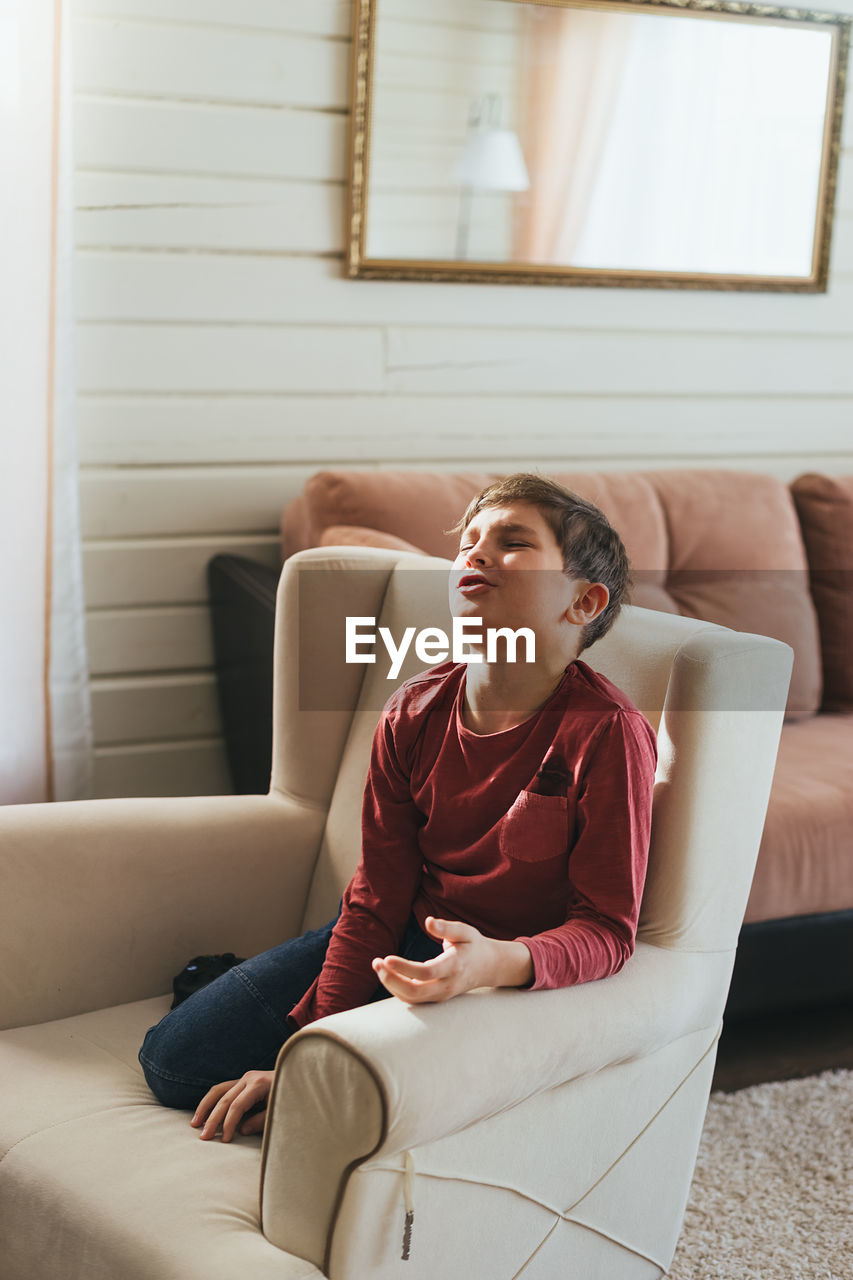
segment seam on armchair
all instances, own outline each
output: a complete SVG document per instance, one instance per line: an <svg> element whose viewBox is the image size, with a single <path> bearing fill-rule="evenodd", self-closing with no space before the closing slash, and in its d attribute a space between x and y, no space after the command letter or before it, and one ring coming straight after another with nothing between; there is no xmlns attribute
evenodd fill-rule
<svg viewBox="0 0 853 1280"><path fill-rule="evenodd" d="M80 1040L91 1045L125 1068L132 1075L134 1079L139 1079L140 1073L138 1069L138 1061L136 1058L133 1063L128 1062L110 1049L88 1035L82 1035L78 1033L73 1033L70 1038Z"/></svg>
<svg viewBox="0 0 853 1280"><path fill-rule="evenodd" d="M713 1039L703 1054L672 1091L646 1124L635 1136L621 1154L585 1192L582 1196L566 1209L565 1213L568 1214L582 1202L608 1175L623 1156L636 1145L664 1110L703 1064L711 1053L715 1051L722 1029L721 1021L717 1026Z"/></svg>
<svg viewBox="0 0 853 1280"><path fill-rule="evenodd" d="M107 1107L80 1115L66 1118L32 1130L18 1138L0 1157L0 1166L8 1156L20 1146L32 1139L67 1125L87 1123L96 1117L111 1114L117 1110L132 1107L148 1106L150 1104L143 1102L134 1102L130 1103L122 1103L117 1106Z"/></svg>
<svg viewBox="0 0 853 1280"><path fill-rule="evenodd" d="M663 1275L666 1271L666 1266L659 1259L605 1231L581 1220L566 1215L562 1215L562 1221L570 1222L614 1244L633 1255L642 1258L658 1268Z"/></svg>
<svg viewBox="0 0 853 1280"><path fill-rule="evenodd" d="M515 1272L511 1280L521 1280L523 1274L554 1233L562 1220L561 1216L557 1216L553 1224L531 1254L525 1260L519 1270Z"/></svg>
<svg viewBox="0 0 853 1280"><path fill-rule="evenodd" d="M269 794L273 794L277 797L280 797L310 811L320 813L328 813L329 806L317 801L301 796L290 790L282 786L271 785Z"/></svg>
<svg viewBox="0 0 853 1280"><path fill-rule="evenodd" d="M765 650L765 643L759 644L745 640L736 651L715 656L711 658L697 658L690 654L681 654L685 645L680 646L676 656L693 665L702 665L712 671L731 660L732 656L741 657ZM786 641L778 641L775 637L767 636L761 639L790 648ZM697 631L691 639L703 633Z"/></svg>
<svg viewBox="0 0 853 1280"><path fill-rule="evenodd" d="M652 942L638 933L637 940L647 946L661 951L695 955L735 955L736 947L712 948L689 948L657 942Z"/></svg>
<svg viewBox="0 0 853 1280"><path fill-rule="evenodd" d="M511 1279L518 1280L553 1232L561 1222L571 1223L596 1234L629 1252L657 1266L664 1273L666 1269L664 1264L644 1251L601 1229L572 1215L571 1208L563 1211L524 1190L506 1183L473 1178L456 1173L450 1174L418 1170L416 1176L444 1182L463 1182L471 1185L506 1191L530 1202L553 1216L555 1221L546 1234ZM375 1170L399 1176L400 1170L390 1166L376 1165ZM696 1068L694 1067L663 1106L667 1105ZM632 1140L607 1172L615 1165L634 1144ZM584 1194L584 1198L602 1179L598 1179ZM328 1258L323 1269L328 1271ZM649 1123L653 1123L659 1113Z"/></svg>

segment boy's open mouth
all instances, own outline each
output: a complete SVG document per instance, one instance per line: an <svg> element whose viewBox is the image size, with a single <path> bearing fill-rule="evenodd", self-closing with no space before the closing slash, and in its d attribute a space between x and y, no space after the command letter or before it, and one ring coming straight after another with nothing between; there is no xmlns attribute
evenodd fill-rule
<svg viewBox="0 0 853 1280"><path fill-rule="evenodd" d="M470 573L462 576L459 580L456 589L466 596L478 594L495 586L485 576L479 573Z"/></svg>

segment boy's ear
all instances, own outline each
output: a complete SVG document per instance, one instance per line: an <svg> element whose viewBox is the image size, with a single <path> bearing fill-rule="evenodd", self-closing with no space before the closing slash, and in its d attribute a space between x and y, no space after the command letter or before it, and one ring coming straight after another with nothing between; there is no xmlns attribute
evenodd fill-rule
<svg viewBox="0 0 853 1280"><path fill-rule="evenodd" d="M579 583L573 601L566 613L567 619L575 625L584 625L590 622L605 609L609 601L609 590L605 584L598 582L589 582L583 581Z"/></svg>

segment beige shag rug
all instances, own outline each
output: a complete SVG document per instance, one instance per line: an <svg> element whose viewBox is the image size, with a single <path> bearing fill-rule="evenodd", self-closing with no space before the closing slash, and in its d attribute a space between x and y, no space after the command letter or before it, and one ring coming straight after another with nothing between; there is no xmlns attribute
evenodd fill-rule
<svg viewBox="0 0 853 1280"><path fill-rule="evenodd" d="M837 1070L806 1078L753 1086L731 1094L712 1093L683 1230L669 1275L670 1280L850 1280L853 1275L853 1071Z"/></svg>

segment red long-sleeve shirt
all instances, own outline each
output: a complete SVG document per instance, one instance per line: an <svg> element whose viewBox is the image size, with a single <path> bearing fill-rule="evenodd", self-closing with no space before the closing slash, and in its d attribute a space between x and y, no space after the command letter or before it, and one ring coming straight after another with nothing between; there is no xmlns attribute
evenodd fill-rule
<svg viewBox="0 0 853 1280"><path fill-rule="evenodd" d="M490 735L477 735L462 722L466 664L443 663L405 682L387 702L376 730L363 801L361 862L346 892L321 975L289 1015L300 1026L326 1015L366 1003L378 989L371 959L397 952L412 910L421 927L427 916L464 921L492 938L521 940L530 950L534 968L533 988L556 988L616 973L633 950L648 853L656 747L654 730L620 689L579 659L569 665L556 691L534 715L516 727Z"/></svg>

